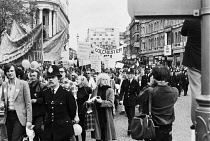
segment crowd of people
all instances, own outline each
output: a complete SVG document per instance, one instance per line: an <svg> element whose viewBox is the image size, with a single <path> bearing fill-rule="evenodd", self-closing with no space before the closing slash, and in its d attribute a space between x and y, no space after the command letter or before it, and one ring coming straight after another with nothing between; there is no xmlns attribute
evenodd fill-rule
<svg viewBox="0 0 210 141"><path fill-rule="evenodd" d="M135 109L136 105L139 105L139 113L144 112L143 105L145 98L142 98L148 86L159 85L167 86L166 89L173 95L167 99L174 98L172 103L176 103L176 93L179 97L183 88L185 96L187 93L188 78L185 69L175 71L171 69L171 73L170 73L170 68L162 66L156 66L151 69L146 69L140 70L127 67L123 69L107 69L100 73L96 72L92 69L86 67L86 71L71 70L60 65L51 65L44 69L40 67L40 68L25 70L22 66L17 67L15 64L9 63L0 68L0 81L1 109L5 113L1 123L2 129L1 140L17 141L21 141L25 134L25 127L29 129L33 129L35 133L34 141L74 141L79 139L74 133L73 124L79 124L82 128L81 137L82 141L86 140L85 120L87 111L87 107L83 106L86 104L92 105L92 110L94 117L94 130L91 131L91 137L97 140L117 140L117 136L113 119L116 114L116 111L127 114L128 122L127 135L131 135L131 121L135 114ZM163 119L167 122L162 123L157 120L156 126L158 126L169 132L172 130L172 123L174 120L173 105L171 105L169 111L172 111L171 115L170 124L166 121L170 118L164 117L169 113L162 113ZM119 111L119 104L123 105L122 111ZM175 90L168 90L171 87L175 87ZM157 101L164 101L166 100L158 98L160 99ZM167 108L163 110L167 112ZM168 124L166 126L161 124Z"/></svg>

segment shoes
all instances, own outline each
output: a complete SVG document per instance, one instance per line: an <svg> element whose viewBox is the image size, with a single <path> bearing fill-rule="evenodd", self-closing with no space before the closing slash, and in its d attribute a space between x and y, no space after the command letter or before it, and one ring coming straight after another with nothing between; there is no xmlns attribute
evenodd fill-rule
<svg viewBox="0 0 210 141"><path fill-rule="evenodd" d="M187 96L187 94L184 94L184 96Z"/></svg>
<svg viewBox="0 0 210 141"><path fill-rule="evenodd" d="M127 133L128 136L132 135L131 134L131 130L128 130Z"/></svg>

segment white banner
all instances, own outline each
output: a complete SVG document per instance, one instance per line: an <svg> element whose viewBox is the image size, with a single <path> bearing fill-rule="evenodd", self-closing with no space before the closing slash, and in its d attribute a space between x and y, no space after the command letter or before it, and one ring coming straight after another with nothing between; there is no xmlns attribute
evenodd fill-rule
<svg viewBox="0 0 210 141"><path fill-rule="evenodd" d="M78 42L77 56L79 59L88 60L89 60L90 48L91 50L90 44L87 42Z"/></svg>
<svg viewBox="0 0 210 141"><path fill-rule="evenodd" d="M124 45L121 46L116 49L113 49L109 50L101 48L95 45L92 45L94 49L94 52L102 55L104 59L105 58L108 57L113 61L111 62L116 62L122 60L123 56L123 49ZM104 60L103 58L102 60Z"/></svg>
<svg viewBox="0 0 210 141"><path fill-rule="evenodd" d="M97 72L101 72L101 62L100 55L98 54L92 54L90 55L91 69L93 69Z"/></svg>
<svg viewBox="0 0 210 141"><path fill-rule="evenodd" d="M165 45L164 48L164 55L167 56L172 55L172 52L171 45Z"/></svg>

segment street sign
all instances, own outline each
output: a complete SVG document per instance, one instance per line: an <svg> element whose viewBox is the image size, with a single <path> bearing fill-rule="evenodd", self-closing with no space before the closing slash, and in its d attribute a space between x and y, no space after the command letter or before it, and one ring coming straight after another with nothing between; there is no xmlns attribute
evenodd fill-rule
<svg viewBox="0 0 210 141"><path fill-rule="evenodd" d="M127 0L128 4L128 12L132 19L133 18L165 18L170 16L170 18L194 18L197 16L200 16L201 2L201 0Z"/></svg>

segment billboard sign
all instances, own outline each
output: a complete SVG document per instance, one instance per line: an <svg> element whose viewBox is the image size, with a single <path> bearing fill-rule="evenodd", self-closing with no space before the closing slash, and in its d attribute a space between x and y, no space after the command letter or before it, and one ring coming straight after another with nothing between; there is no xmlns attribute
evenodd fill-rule
<svg viewBox="0 0 210 141"><path fill-rule="evenodd" d="M201 14L199 12L201 8L201 0L127 0L128 6L128 12L132 19L133 18L141 17L149 18L153 17L157 18L172 17L182 18L198 16Z"/></svg>

